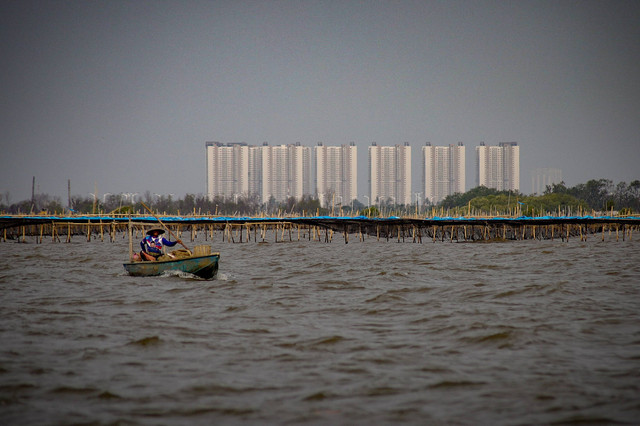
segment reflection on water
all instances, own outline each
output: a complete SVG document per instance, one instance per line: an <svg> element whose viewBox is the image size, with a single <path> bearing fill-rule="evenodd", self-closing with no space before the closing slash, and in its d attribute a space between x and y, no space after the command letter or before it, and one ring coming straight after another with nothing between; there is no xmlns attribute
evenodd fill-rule
<svg viewBox="0 0 640 426"><path fill-rule="evenodd" d="M372 239L362 242L334 243L222 244L213 248L222 252L218 280L204 281L182 276L135 278L123 274L128 245L125 241L60 244L0 244L0 416L5 424L78 423L172 424L199 423L381 423L508 424L636 422L640 415L640 242L527 241L489 244L376 242Z"/></svg>

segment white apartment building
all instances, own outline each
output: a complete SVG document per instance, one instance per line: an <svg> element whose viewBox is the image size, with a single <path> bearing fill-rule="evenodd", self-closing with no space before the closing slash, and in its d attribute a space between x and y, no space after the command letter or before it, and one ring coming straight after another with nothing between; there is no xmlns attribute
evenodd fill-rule
<svg viewBox="0 0 640 426"><path fill-rule="evenodd" d="M284 201L291 197L300 199L305 195L311 195L311 151L309 147L303 147L299 142L294 145L288 145L270 146L266 144L260 147L261 163L261 201L267 204L272 195L278 203Z"/></svg>
<svg viewBox="0 0 640 426"><path fill-rule="evenodd" d="M423 190L424 198L429 200L433 204L440 202L447 196L456 193L464 193L466 184L465 175L465 147L461 141L456 145L451 144L448 146L433 146L429 143L422 147L423 157Z"/></svg>
<svg viewBox="0 0 640 426"><path fill-rule="evenodd" d="M249 146L245 143L233 143L223 144L219 142L206 142L207 164L207 195L210 200L217 196L236 199L241 196L250 196L257 195L262 203L267 203L272 195L279 203L290 197L301 199L303 195L311 194L311 162L310 149L299 144L291 145L270 146L266 143L261 146Z"/></svg>
<svg viewBox="0 0 640 426"><path fill-rule="evenodd" d="M326 146L320 143L314 148L315 160L315 173L316 193L322 207L326 207L336 204L348 204L358 196L357 187L357 147L353 141L349 145L335 146Z"/></svg>
<svg viewBox="0 0 640 426"><path fill-rule="evenodd" d="M503 190L519 191L520 187L520 170L519 147L517 142L502 142L495 146L487 146L482 142L476 148L476 184L479 186L484 186L502 191Z"/></svg>
<svg viewBox="0 0 640 426"><path fill-rule="evenodd" d="M554 168L537 168L532 171L531 176L531 185L532 193L540 195L544 194L546 187L554 184L558 184L563 181L562 172L560 169Z"/></svg>
<svg viewBox="0 0 640 426"><path fill-rule="evenodd" d="M249 146L248 166L249 194L252 196L257 195L259 200L262 200L262 173L263 169L262 158L262 146ZM266 141L263 145L267 145Z"/></svg>
<svg viewBox="0 0 640 426"><path fill-rule="evenodd" d="M250 191L249 184L249 148L246 143L233 143L223 144L219 142L206 142L207 180L207 197L211 200L217 196L228 198L248 195Z"/></svg>
<svg viewBox="0 0 640 426"><path fill-rule="evenodd" d="M411 193L411 147L407 141L403 145L387 146L379 146L374 142L369 148L369 172L370 198L371 204L375 204L383 202L389 202L393 204L411 204L412 200Z"/></svg>

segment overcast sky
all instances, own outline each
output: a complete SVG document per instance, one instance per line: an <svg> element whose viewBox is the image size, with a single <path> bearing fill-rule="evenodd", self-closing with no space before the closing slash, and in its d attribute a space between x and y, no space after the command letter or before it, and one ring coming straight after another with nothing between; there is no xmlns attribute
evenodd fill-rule
<svg viewBox="0 0 640 426"><path fill-rule="evenodd" d="M543 167L560 168L568 186L603 177L617 182L640 179L640 1L632 1L230 1L0 1L0 110L0 193L17 202L31 197L32 176L36 177L36 192L60 197L66 206L68 178L72 195L89 196L97 185L98 194L130 192L183 195L206 193L205 141L283 144L299 142L306 146L357 143L359 150L359 194L367 194L367 146L410 142L413 155L413 192L421 192L419 160L424 142L440 145L464 142L467 156L467 190L475 187L475 148L482 140L488 145L517 140L521 147L521 192L531 192L530 170Z"/></svg>

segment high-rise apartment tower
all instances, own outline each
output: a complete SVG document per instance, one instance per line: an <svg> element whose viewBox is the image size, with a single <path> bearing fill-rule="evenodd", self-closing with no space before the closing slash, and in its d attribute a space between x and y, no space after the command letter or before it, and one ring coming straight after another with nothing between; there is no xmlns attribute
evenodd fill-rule
<svg viewBox="0 0 640 426"><path fill-rule="evenodd" d="M277 202L284 201L291 197L298 199L311 194L311 151L309 147L303 147L299 142L294 145L287 145L273 146L263 145L260 150L262 174L262 184L261 195L263 203L267 203L272 195Z"/></svg>
<svg viewBox="0 0 640 426"><path fill-rule="evenodd" d="M217 142L206 142L207 160L207 195L209 199L219 196L227 197L250 196L257 195L262 203L267 203L272 196L279 202L284 201L290 197L300 198L304 195L311 195L311 151L309 147L304 147L299 144L291 145L269 146L267 142L260 146L249 146L244 143L234 143L224 144Z"/></svg>
<svg viewBox="0 0 640 426"><path fill-rule="evenodd" d="M349 145L335 146L326 146L319 142L315 148L316 180L316 188L317 196L322 207L327 207L335 203L348 204L354 199L358 197L357 188L357 147L353 141Z"/></svg>
<svg viewBox="0 0 640 426"><path fill-rule="evenodd" d="M563 181L562 174L562 170L555 168L537 168L532 171L531 175L532 193L542 195L546 189L546 187L554 184L558 184Z"/></svg>
<svg viewBox="0 0 640 426"><path fill-rule="evenodd" d="M520 187L520 164L519 147L517 142L502 142L495 146L486 146L483 141L476 148L476 185L499 190L504 190L519 191Z"/></svg>
<svg viewBox="0 0 640 426"><path fill-rule="evenodd" d="M385 202L389 202L393 204L404 204L408 205L412 203L411 190L411 147L407 141L403 145L387 146L379 146L374 142L369 148L369 170L370 200L371 204L375 204Z"/></svg>
<svg viewBox="0 0 640 426"><path fill-rule="evenodd" d="M246 196L250 193L249 186L249 148L246 143L233 143L223 144L219 142L206 142L207 178L207 195L210 200L217 196L228 197Z"/></svg>
<svg viewBox="0 0 640 426"><path fill-rule="evenodd" d="M447 196L456 193L465 193L465 147L461 141L457 145L441 146L433 146L429 143L422 147L423 157L423 182L422 182L424 198L429 200L433 204L440 202Z"/></svg>

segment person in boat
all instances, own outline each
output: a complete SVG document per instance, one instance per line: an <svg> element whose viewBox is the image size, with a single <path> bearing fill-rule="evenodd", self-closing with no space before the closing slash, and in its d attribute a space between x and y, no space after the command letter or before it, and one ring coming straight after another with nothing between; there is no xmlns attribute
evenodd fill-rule
<svg viewBox="0 0 640 426"><path fill-rule="evenodd" d="M141 260L154 261L163 254L163 246L173 247L178 243L182 243L181 239L172 242L161 236L165 231L160 228L154 228L147 231L145 238L140 243L142 250L140 253Z"/></svg>

